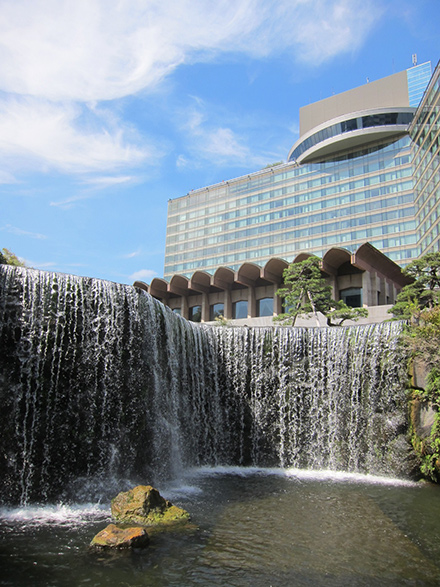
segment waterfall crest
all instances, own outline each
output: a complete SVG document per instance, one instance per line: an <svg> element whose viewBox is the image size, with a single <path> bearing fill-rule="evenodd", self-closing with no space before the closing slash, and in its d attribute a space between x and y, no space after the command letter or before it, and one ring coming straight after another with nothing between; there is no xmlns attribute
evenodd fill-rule
<svg viewBox="0 0 440 587"><path fill-rule="evenodd" d="M395 474L390 458L390 447L401 441L406 429L406 360L397 342L401 327L398 323L342 328L234 328L201 326L185 321L145 293L132 287L94 279L0 265L0 391L1 411L0 470L2 499L7 502L49 501L65 494L67 488L89 480L128 479L145 482L175 476L185 467L205 465L246 465L314 468Z"/></svg>

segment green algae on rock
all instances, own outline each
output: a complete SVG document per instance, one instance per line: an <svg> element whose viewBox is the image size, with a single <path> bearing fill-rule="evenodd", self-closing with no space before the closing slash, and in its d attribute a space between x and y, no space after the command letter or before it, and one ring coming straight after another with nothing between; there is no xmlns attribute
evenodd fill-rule
<svg viewBox="0 0 440 587"><path fill-rule="evenodd" d="M128 491L119 493L111 502L111 508L112 516L119 522L139 524L143 526L155 526L170 525L189 521L190 517L188 512L183 509L176 506L161 496L158 490L149 485L147 486L140 485Z"/></svg>
<svg viewBox="0 0 440 587"><path fill-rule="evenodd" d="M149 542L149 537L145 528L139 527L129 527L123 528L119 527L114 524L109 524L106 528L99 532L92 540L90 544L91 547L106 548L114 548L118 549L127 548L145 548Z"/></svg>

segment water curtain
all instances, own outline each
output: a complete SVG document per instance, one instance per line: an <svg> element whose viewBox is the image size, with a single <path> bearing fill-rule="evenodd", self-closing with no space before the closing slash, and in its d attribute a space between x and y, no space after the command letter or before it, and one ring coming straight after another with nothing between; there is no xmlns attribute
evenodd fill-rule
<svg viewBox="0 0 440 587"><path fill-rule="evenodd" d="M398 341L401 325L397 323L341 328L235 328L195 325L181 318L146 293L129 286L93 279L0 265L0 395L1 405L0 476L2 501L26 503L56 499L82 487L127 480L147 482L174 477L189 467L228 465L313 468L387 474L399 474L399 450L405 450L406 412L406 360Z"/></svg>

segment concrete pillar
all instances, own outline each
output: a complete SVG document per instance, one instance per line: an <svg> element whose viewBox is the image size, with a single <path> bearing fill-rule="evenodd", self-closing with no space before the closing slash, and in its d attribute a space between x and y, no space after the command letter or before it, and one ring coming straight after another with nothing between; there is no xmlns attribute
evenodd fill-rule
<svg viewBox="0 0 440 587"><path fill-rule="evenodd" d="M331 294L333 299L337 301L340 299L339 296L339 289L337 281L337 276L333 275L329 277L328 276L327 281L330 286L331 284L332 292Z"/></svg>
<svg viewBox="0 0 440 587"><path fill-rule="evenodd" d="M362 292L363 306L377 306L377 294L375 286L376 279L374 274L372 274L368 271L364 271L362 275Z"/></svg>
<svg viewBox="0 0 440 587"><path fill-rule="evenodd" d="M386 304L387 296L386 292L387 290L385 279L382 277L377 276L377 290L379 293L377 303L378 306L383 306Z"/></svg>
<svg viewBox="0 0 440 587"><path fill-rule="evenodd" d="M280 296L276 295L276 291L279 289L279 285L275 284L274 283L273 290L273 300L274 298L273 306L274 312L273 312L275 316L281 314L283 311L282 304L283 300Z"/></svg>
<svg viewBox="0 0 440 587"><path fill-rule="evenodd" d="M188 319L189 317L189 313L188 298L185 296L181 296L181 316L184 318Z"/></svg>
<svg viewBox="0 0 440 587"><path fill-rule="evenodd" d="M231 291L230 289L226 289L225 291L224 289L224 317L227 319L232 319L232 302Z"/></svg>
<svg viewBox="0 0 440 587"><path fill-rule="evenodd" d="M255 287L253 286L249 286L248 289L248 318L256 317L256 300Z"/></svg>
<svg viewBox="0 0 440 587"><path fill-rule="evenodd" d="M210 316L209 297L207 293L202 293L202 299L201 318L201 322L207 322L210 320Z"/></svg>

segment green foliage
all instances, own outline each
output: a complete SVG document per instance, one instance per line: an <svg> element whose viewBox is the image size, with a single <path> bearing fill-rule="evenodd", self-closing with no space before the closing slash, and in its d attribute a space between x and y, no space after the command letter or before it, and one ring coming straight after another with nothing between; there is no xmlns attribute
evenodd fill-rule
<svg viewBox="0 0 440 587"><path fill-rule="evenodd" d="M361 316L368 316L368 311L363 308L351 308L342 301L335 301L332 297L332 288L327 283L321 271L320 265L321 261L317 256L312 256L298 263L291 263L283 272L284 286L275 293L284 299L285 312L274 318L274 320L286 324L294 325L298 316L321 313L327 317L327 325L332 326L340 325L348 319L357 321Z"/></svg>
<svg viewBox="0 0 440 587"><path fill-rule="evenodd" d="M360 317L368 317L368 310L365 308L353 308L349 306L341 300L335 303L336 305L334 309L327 314L327 322L329 326L340 325L347 320L357 321ZM335 324L334 322L335 320L339 321Z"/></svg>
<svg viewBox="0 0 440 587"><path fill-rule="evenodd" d="M437 412L434 424L429 438L420 440L415 433L412 438L413 445L421 460L420 470L424 476L436 482L440 482L440 411L440 356L440 252L428 254L414 261L404 269L404 273L413 278L412 283L404 287L397 297L395 305L390 310L395 318L408 320L408 327L403 340L409 348L413 357L420 357L428 369L425 389L417 394L421 399L430 403Z"/></svg>
<svg viewBox="0 0 440 587"><path fill-rule="evenodd" d="M231 325L229 320L228 320L222 315L218 315L220 316L216 316L215 319L216 325L221 326L229 326Z"/></svg>
<svg viewBox="0 0 440 587"><path fill-rule="evenodd" d="M404 340L409 347L413 356L419 356L427 366L429 370L424 398L436 405L440 408L440 304L430 309L418 310L417 317L417 322L413 321L408 329Z"/></svg>
<svg viewBox="0 0 440 587"><path fill-rule="evenodd" d="M402 291L397 296L396 303L390 310L395 319L405 320L409 320L416 323L420 320L420 313L427 308L432 308L439 304L440 278L440 252L429 253L418 259L410 263L402 272L413 279L413 282L403 287Z"/></svg>
<svg viewBox="0 0 440 587"><path fill-rule="evenodd" d="M424 441L421 442L419 446L419 450L421 454L421 462L420 470L425 477L435 482L440 482L440 413L437 413L434 424L432 428L430 437Z"/></svg>
<svg viewBox="0 0 440 587"><path fill-rule="evenodd" d="M0 264L6 264L16 266L25 266L25 263L19 260L17 256L6 248L3 248L0 253Z"/></svg>

